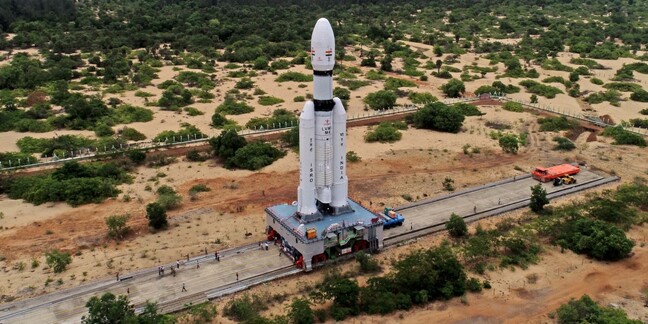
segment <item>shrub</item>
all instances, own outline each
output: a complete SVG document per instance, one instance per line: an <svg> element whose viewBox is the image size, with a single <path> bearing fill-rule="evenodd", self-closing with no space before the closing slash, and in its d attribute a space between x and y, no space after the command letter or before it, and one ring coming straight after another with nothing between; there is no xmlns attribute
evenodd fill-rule
<svg viewBox="0 0 648 324"><path fill-rule="evenodd" d="M638 112L643 115L648 115L648 109L643 109Z"/></svg>
<svg viewBox="0 0 648 324"><path fill-rule="evenodd" d="M130 141L141 141L146 139L146 136L140 132L133 128L128 127L124 127L119 133L121 137L125 140Z"/></svg>
<svg viewBox="0 0 648 324"><path fill-rule="evenodd" d="M596 85L603 85L604 83L604 81L598 78L594 78L596 77L590 79L590 82Z"/></svg>
<svg viewBox="0 0 648 324"><path fill-rule="evenodd" d="M646 143L645 139L640 135L625 130L622 126L606 127L600 135L612 137L614 140L613 144L622 145L635 145L641 147L645 147Z"/></svg>
<svg viewBox="0 0 648 324"><path fill-rule="evenodd" d="M509 134L504 134L500 136L498 141L499 145L503 150L504 152L509 153L516 154L519 148L520 143L518 138L516 135L508 133Z"/></svg>
<svg viewBox="0 0 648 324"><path fill-rule="evenodd" d="M238 115L252 112L255 109L242 101L237 101L230 97L226 97L223 103L216 108L216 112L225 115L231 114L232 115Z"/></svg>
<svg viewBox="0 0 648 324"><path fill-rule="evenodd" d="M259 129L263 128L266 129L287 127L294 126L298 125L298 120L296 116L291 112L285 109L278 109L273 112L271 117L267 118L254 117L246 123L245 127L249 129Z"/></svg>
<svg viewBox="0 0 648 324"><path fill-rule="evenodd" d="M465 118L459 111L440 102L435 102L426 105L415 113L412 118L414 124L416 128L422 128L455 133L459 132Z"/></svg>
<svg viewBox="0 0 648 324"><path fill-rule="evenodd" d="M294 97L293 101L296 102L303 102L305 101L305 97L303 96L298 96Z"/></svg>
<svg viewBox="0 0 648 324"><path fill-rule="evenodd" d="M525 80L520 82L520 85L524 86L529 92L535 94L543 96L550 99L555 97L558 94L563 94L564 92L557 88L550 86L545 85L532 80Z"/></svg>
<svg viewBox="0 0 648 324"><path fill-rule="evenodd" d="M111 215L105 219L106 226L108 227L108 237L116 239L122 239L131 229L127 226L127 222L130 216L126 215Z"/></svg>
<svg viewBox="0 0 648 324"><path fill-rule="evenodd" d="M546 190L542 186L541 184L537 184L531 187L531 192L530 207L533 212L538 213L543 211L545 205L549 203L547 196Z"/></svg>
<svg viewBox="0 0 648 324"><path fill-rule="evenodd" d="M356 253L355 257L356 263L357 261L360 266L360 271L363 273L370 273L377 272L381 270L380 266L377 261L373 259L370 255L367 254L362 251L361 251L357 253Z"/></svg>
<svg viewBox="0 0 648 324"><path fill-rule="evenodd" d="M459 216L454 213L452 213L448 221L445 226L451 236L456 238L466 236L468 233L468 229L466 224L463 218Z"/></svg>
<svg viewBox="0 0 648 324"><path fill-rule="evenodd" d="M131 150L133 151L128 151L127 154L128 158L136 165L140 165L145 161L147 156L145 152L140 150Z"/></svg>
<svg viewBox="0 0 648 324"><path fill-rule="evenodd" d="M364 98L364 102L368 104L370 108L376 110L389 109L393 108L397 98L396 94L394 92L387 90L381 90L376 92L370 93Z"/></svg>
<svg viewBox="0 0 648 324"><path fill-rule="evenodd" d="M558 117L554 117L538 118L538 122L540 125L540 131L554 131L568 130L572 129L578 125L575 121L570 120L563 116Z"/></svg>
<svg viewBox="0 0 648 324"><path fill-rule="evenodd" d="M66 267L71 263L72 259L69 253L62 252L58 250L51 250L45 253L46 261L47 265L56 273L60 273L65 271Z"/></svg>
<svg viewBox="0 0 648 324"><path fill-rule="evenodd" d="M299 82L310 82L314 81L312 75L307 75L302 73L296 72L286 72L279 75L280 76L274 80L277 82L284 82L288 81Z"/></svg>
<svg viewBox="0 0 648 324"><path fill-rule="evenodd" d="M348 151L346 154L346 160L349 162L357 162L361 161L361 158L356 152L352 151Z"/></svg>
<svg viewBox="0 0 648 324"><path fill-rule="evenodd" d="M402 133L398 131L398 129L389 123L383 122L377 126L374 130L368 132L365 136L365 141L369 143L378 141L382 143L392 143L397 141L402 138Z"/></svg>
<svg viewBox="0 0 648 324"><path fill-rule="evenodd" d="M466 287L468 291L473 292L481 292L482 290L482 285L480 281L476 278L470 278L466 283Z"/></svg>
<svg viewBox="0 0 648 324"><path fill-rule="evenodd" d="M585 98L585 101L591 104L597 104L606 101L613 105L618 106L621 99L621 95L619 91L615 90L608 90L604 92L598 92L590 94L589 96Z"/></svg>
<svg viewBox="0 0 648 324"><path fill-rule="evenodd" d="M204 115L204 112L201 111L193 107L185 107L183 110L190 116L195 116Z"/></svg>
<svg viewBox="0 0 648 324"><path fill-rule="evenodd" d="M261 105L266 106L278 104L284 102L284 100L276 97L268 96L261 96L260 98L259 96L258 103Z"/></svg>
<svg viewBox="0 0 648 324"><path fill-rule="evenodd" d="M435 96L428 92L410 92L408 96L409 99L415 104L426 104L438 101L439 100Z"/></svg>
<svg viewBox="0 0 648 324"><path fill-rule="evenodd" d="M207 160L209 158L208 157L201 154L198 150L192 149L186 153L185 157L188 161L195 162L202 162Z"/></svg>
<svg viewBox="0 0 648 324"><path fill-rule="evenodd" d="M642 91L642 87L638 84L629 82L610 82L612 83L605 84L603 87L607 89L610 89L625 92L633 92Z"/></svg>
<svg viewBox="0 0 648 324"><path fill-rule="evenodd" d="M642 321L629 319L626 314L622 309L618 309L603 307L600 306L587 295L583 295L579 300L572 299L566 304L561 305L556 312L558 319L558 323L562 324L569 323L607 323L640 324Z"/></svg>
<svg viewBox="0 0 648 324"><path fill-rule="evenodd" d="M204 184L196 184L190 188L189 193L208 192L212 190L206 185Z"/></svg>
<svg viewBox="0 0 648 324"><path fill-rule="evenodd" d="M447 97L453 98L460 97L464 92L465 94L465 86L463 82L461 80L457 79L451 79L449 82L441 86L440 90L441 90L445 93Z"/></svg>
<svg viewBox="0 0 648 324"><path fill-rule="evenodd" d="M168 130L160 133L152 140L155 142L175 142L186 141L206 137L206 134L202 133L196 126L189 124L183 123L180 130L176 131L172 131Z"/></svg>
<svg viewBox="0 0 648 324"><path fill-rule="evenodd" d="M639 90L634 92L630 95L630 99L635 101L642 102L648 102L648 91L643 90Z"/></svg>
<svg viewBox="0 0 648 324"><path fill-rule="evenodd" d="M235 88L238 89L250 89L254 87L254 81L253 81L249 78L242 78L235 84Z"/></svg>
<svg viewBox="0 0 648 324"><path fill-rule="evenodd" d="M227 159L225 166L229 168L239 168L251 170L258 170L266 166L271 164L278 159L284 156L285 152L281 151L270 144L265 142L252 142L237 150L233 157Z"/></svg>
<svg viewBox="0 0 648 324"><path fill-rule="evenodd" d="M394 91L402 87L417 87L416 83L412 81L408 80L390 77L389 76L385 82L384 86L385 90L389 90Z"/></svg>
<svg viewBox="0 0 648 324"><path fill-rule="evenodd" d="M555 137L553 140L558 143L557 144L554 148L554 150L570 151L576 148L575 144L571 141L568 139L564 137Z"/></svg>
<svg viewBox="0 0 648 324"><path fill-rule="evenodd" d="M517 112L524 112L524 108L523 108L522 104L516 102L510 101L508 101L503 105L503 109L508 111Z"/></svg>
<svg viewBox="0 0 648 324"><path fill-rule="evenodd" d="M146 209L147 215L146 217L149 221L149 226L155 229L162 229L167 227L168 223L166 213L166 209L158 203L154 202L147 205Z"/></svg>
<svg viewBox="0 0 648 324"><path fill-rule="evenodd" d="M627 257L630 253L634 245L633 241L627 238L624 232L615 226L602 221L580 217L570 220L558 227L555 235L555 239L558 244L575 252L581 254L585 254L599 260L608 260L612 261L621 259Z"/></svg>

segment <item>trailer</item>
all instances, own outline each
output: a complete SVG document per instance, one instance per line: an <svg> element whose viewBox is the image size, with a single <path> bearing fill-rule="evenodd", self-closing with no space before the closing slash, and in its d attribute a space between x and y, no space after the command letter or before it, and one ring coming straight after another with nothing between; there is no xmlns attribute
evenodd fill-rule
<svg viewBox="0 0 648 324"><path fill-rule="evenodd" d="M568 164L559 165L547 168L541 167L536 167L532 173L532 177L537 180L541 182L547 182L552 181L557 178L574 175L580 172L580 168L576 165Z"/></svg>
<svg viewBox="0 0 648 324"><path fill-rule="evenodd" d="M404 218L401 213L396 213L395 211L388 207L386 207L383 211L383 212L378 214L378 216L382 219L384 223L383 227L384 229L388 229L393 227L400 226L404 223Z"/></svg>

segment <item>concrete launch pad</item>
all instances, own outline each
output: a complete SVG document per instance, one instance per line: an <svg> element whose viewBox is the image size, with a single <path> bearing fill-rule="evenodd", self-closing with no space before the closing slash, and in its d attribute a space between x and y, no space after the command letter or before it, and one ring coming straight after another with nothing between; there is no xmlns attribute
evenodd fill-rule
<svg viewBox="0 0 648 324"><path fill-rule="evenodd" d="M382 248L383 234L383 221L376 215L353 200L349 199L349 205L353 211L339 215L325 215L321 220L306 222L301 220L297 211L298 205L285 204L277 205L266 208L266 222L268 226L269 239L279 240L285 254L293 258L297 266L303 267L306 271L310 271L314 265L330 259L334 259L342 255L351 253L366 249L373 250L378 250Z"/></svg>

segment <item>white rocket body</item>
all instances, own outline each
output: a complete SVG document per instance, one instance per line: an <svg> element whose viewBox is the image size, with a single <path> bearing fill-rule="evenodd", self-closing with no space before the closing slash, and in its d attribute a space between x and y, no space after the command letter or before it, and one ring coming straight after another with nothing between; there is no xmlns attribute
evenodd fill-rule
<svg viewBox="0 0 648 324"><path fill-rule="evenodd" d="M298 213L302 215L312 215L318 213L318 205L330 207L334 210L343 210L349 208L347 197L348 193L348 180L346 174L346 112L340 99L333 97L333 83L332 73L335 63L335 41L331 24L324 18L320 18L314 28L311 41L311 55L314 77L313 100L306 103L300 117L299 135L300 139L300 184L298 190Z"/></svg>

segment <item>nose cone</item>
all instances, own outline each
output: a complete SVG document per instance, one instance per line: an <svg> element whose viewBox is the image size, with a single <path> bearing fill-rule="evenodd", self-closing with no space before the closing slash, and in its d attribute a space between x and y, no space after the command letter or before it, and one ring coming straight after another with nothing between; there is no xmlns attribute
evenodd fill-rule
<svg viewBox="0 0 648 324"><path fill-rule="evenodd" d="M313 30L311 41L311 55L313 70L318 71L332 71L335 63L335 39L332 28L329 22L326 18L320 18L317 22Z"/></svg>

